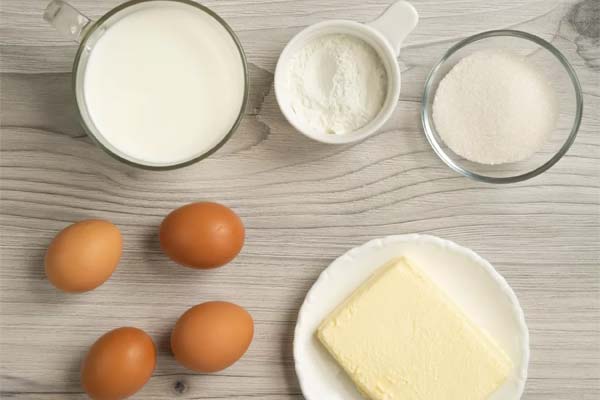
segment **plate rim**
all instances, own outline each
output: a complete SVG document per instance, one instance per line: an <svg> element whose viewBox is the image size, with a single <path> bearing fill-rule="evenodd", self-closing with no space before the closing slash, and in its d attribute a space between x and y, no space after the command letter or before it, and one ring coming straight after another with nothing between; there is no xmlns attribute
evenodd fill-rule
<svg viewBox="0 0 600 400"><path fill-rule="evenodd" d="M293 349L294 367L302 395L308 400L319 400L311 397L305 389L307 383L300 367L299 344L298 336L305 309L312 292L318 288L320 281L325 278L329 269L345 261L344 259L352 256L365 250L399 242L426 241L460 252L476 261L478 265L482 266L488 275L497 282L501 291L509 300L516 315L518 324L523 332L523 339L521 349L521 369L516 373L520 378L517 390L519 400L523 395L528 377L528 368L530 360L530 339L529 330L525 319L524 312L514 291L503 276L495 269L491 263L470 248L460 245L453 241L432 235L414 233L410 234L390 235L372 239L360 245L351 248L336 258L320 272L318 276L307 292L297 314L296 323L294 330Z"/></svg>

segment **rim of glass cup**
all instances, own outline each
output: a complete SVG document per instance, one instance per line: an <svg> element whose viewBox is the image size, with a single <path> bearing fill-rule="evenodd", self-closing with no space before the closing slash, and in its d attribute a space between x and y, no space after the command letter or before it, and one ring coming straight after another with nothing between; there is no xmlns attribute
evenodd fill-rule
<svg viewBox="0 0 600 400"><path fill-rule="evenodd" d="M449 49L435 65L429 74L426 81L422 100L421 113L421 119L424 131L428 141L440 159L453 170L465 176L481 182L500 184L520 182L534 177L546 171L560 160L572 145L578 132L581 122L583 110L583 101L581 85L573 68L563 54L553 45L540 37L526 32L515 30L492 30L470 36L460 41ZM454 53L470 44L483 39L500 36L511 36L531 41L546 49L557 58L567 72L575 91L576 103L576 111L573 125L567 139L556 154L540 166L528 172L519 175L504 177L496 177L479 174L462 167L451 158L442 147L438 139L438 135L432 120L432 106L429 102L433 95L433 79L441 67Z"/></svg>
<svg viewBox="0 0 600 400"><path fill-rule="evenodd" d="M112 157L128 165L142 169L149 170L171 170L180 168L191 165L208 157L217 151L229 140L240 124L245 112L248 99L249 85L247 61L246 56L240 41L236 34L223 18L207 7L190 0L131 0L117 6L109 11L97 20L90 22L90 26L86 31L80 43L73 63L72 74L72 88L74 95L80 123L88 135L97 146ZM193 6L205 12L212 17L225 28L233 40L240 54L242 61L244 76L244 92L242 104L237 118L227 134L224 136L222 140L209 150L189 160L175 164L169 165L148 165L139 163L120 156L104 145L95 135L84 120L82 115L82 111L77 100L77 76L80 60L88 40L92 33L106 22L111 17L117 13L131 6L142 3L153 2L156 1L165 1L182 3Z"/></svg>

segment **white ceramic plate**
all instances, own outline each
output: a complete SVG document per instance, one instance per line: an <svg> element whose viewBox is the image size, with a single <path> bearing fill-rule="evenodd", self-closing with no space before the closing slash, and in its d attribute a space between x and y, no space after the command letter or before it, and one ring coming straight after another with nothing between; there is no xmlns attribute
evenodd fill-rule
<svg viewBox="0 0 600 400"><path fill-rule="evenodd" d="M294 348L295 367L302 391L307 400L364 400L344 372L316 339L315 333L320 322L378 268L391 258L404 255L415 261L430 277L434 282L448 294L470 319L488 332L506 352L512 360L515 367L509 379L488 400L514 400L520 398L524 390L529 359L529 337L522 310L514 293L503 278L488 262L471 250L446 240L431 236L415 235L390 236L370 241L347 252L324 270L308 293L300 310L295 331Z"/></svg>

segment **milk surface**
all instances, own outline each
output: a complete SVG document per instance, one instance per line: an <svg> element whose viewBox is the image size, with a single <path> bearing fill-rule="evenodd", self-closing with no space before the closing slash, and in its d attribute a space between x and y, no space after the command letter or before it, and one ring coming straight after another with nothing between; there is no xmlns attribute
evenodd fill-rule
<svg viewBox="0 0 600 400"><path fill-rule="evenodd" d="M146 3L121 12L125 15L109 26L92 48L84 75L84 96L87 109L95 126L108 146L127 159L151 165L168 165L188 161L212 149L227 135L238 117L244 98L244 70L241 55L228 31L212 17L201 10L187 4L161 1Z"/></svg>

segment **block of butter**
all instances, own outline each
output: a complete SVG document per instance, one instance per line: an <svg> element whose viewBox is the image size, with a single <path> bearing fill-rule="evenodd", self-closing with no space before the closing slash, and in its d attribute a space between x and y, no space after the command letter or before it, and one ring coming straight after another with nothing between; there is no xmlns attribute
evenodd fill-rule
<svg viewBox="0 0 600 400"><path fill-rule="evenodd" d="M365 398L372 400L485 400L506 380L512 369L512 361L492 338L469 320L459 308L418 268L402 257L385 264L322 322L317 333L319 340L351 378Z"/></svg>

